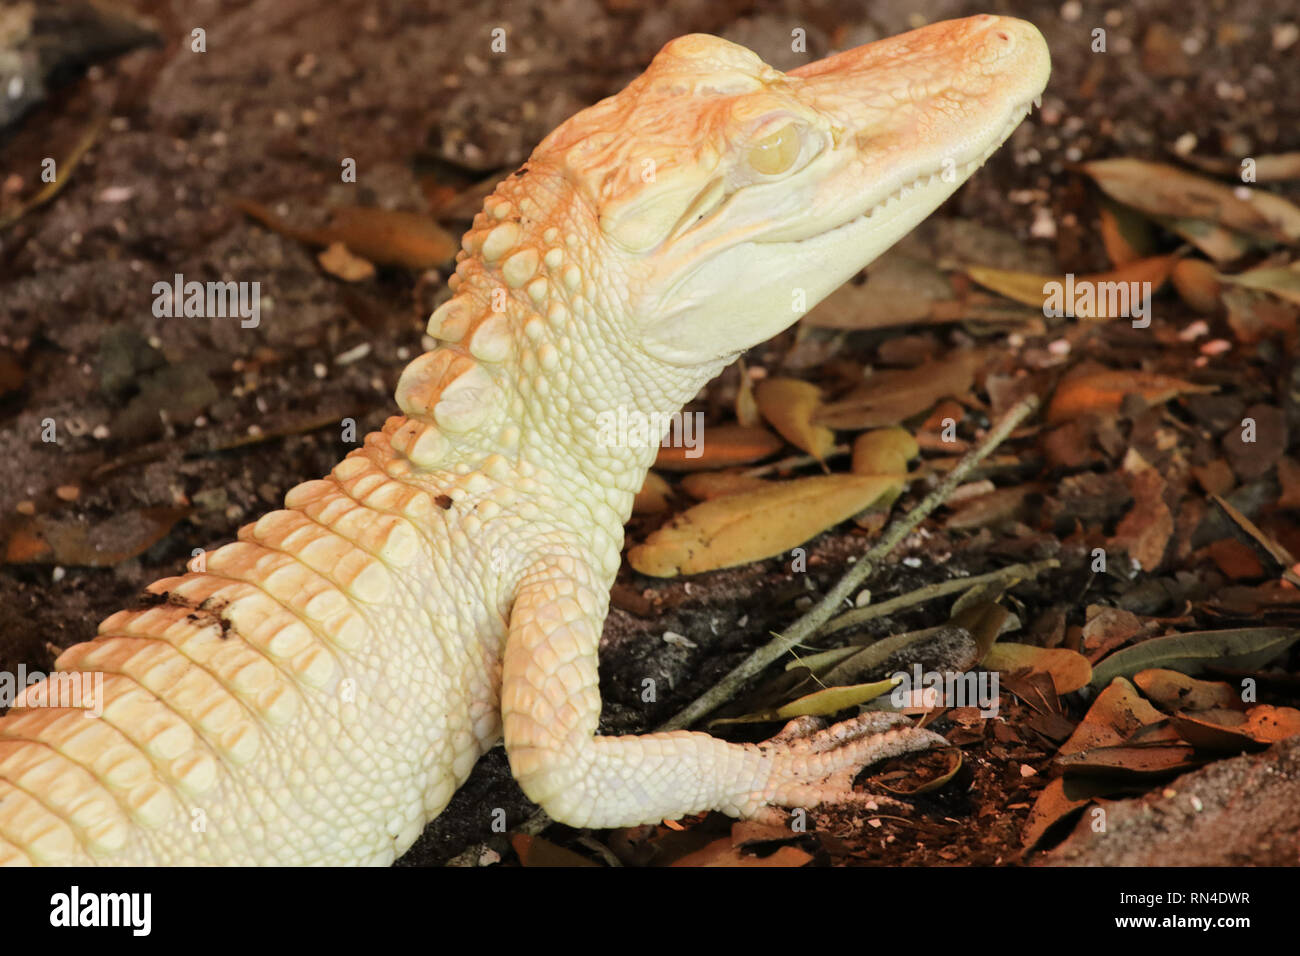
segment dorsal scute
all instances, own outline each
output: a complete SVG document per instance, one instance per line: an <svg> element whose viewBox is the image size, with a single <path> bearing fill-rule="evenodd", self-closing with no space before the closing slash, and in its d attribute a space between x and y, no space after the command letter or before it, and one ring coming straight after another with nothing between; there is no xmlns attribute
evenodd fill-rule
<svg viewBox="0 0 1300 956"><path fill-rule="evenodd" d="M422 420L452 434L469 432L484 422L492 412L500 396L491 374L470 354L458 346L447 345L416 357L402 372L395 394L398 404L408 417Z"/></svg>

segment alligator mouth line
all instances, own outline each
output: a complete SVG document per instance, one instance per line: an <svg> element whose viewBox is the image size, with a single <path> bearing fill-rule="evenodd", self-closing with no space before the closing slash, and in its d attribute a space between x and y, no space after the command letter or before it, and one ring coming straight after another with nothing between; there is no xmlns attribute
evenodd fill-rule
<svg viewBox="0 0 1300 956"><path fill-rule="evenodd" d="M942 177L944 171L940 169L920 176L898 188L883 200L875 204L868 210L813 238L823 238L839 231L863 224L912 193L929 187ZM964 181L980 167L1001 147L1032 109L1041 105L1041 95L1016 107L1000 133L978 158L970 160L956 168L955 174L958 181Z"/></svg>

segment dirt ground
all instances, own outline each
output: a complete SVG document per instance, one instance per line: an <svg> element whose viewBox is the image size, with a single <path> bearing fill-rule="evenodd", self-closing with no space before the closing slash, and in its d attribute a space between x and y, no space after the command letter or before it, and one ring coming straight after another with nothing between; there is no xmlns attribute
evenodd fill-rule
<svg viewBox="0 0 1300 956"><path fill-rule="evenodd" d="M5 195L33 194L43 157L68 157L93 129L95 139L62 192L0 234L0 537L12 546L0 573L0 670L49 667L58 650L92 635L95 622L136 600L147 582L176 572L194 549L230 540L239 526L279 506L284 489L326 472L348 449L338 423L352 417L360 435L383 424L400 369L418 352L428 312L445 297L445 270L382 269L370 282L345 283L321 269L310 246L267 229L232 207L232 199L259 201L303 229L323 225L328 208L349 203L422 213L442 196L523 162L532 146L569 114L625 85L672 36L709 31L748 45L778 68L936 20L987 11L1022 16L1038 24L1051 45L1055 69L1043 106L935 217L988 229L974 254L993 261L1004 238L1016 267L1089 273L1106 270L1094 197L1071 164L1102 157L1167 158L1179 139L1194 135L1202 153L1232 156L1300 150L1299 44L1277 53L1275 25L1298 20L1292 3L1242 2L820 2L717 0L511 0L507 3L279 0L141 0L121 6L156 26L165 45L128 54L63 87L0 139ZM605 732L639 732L669 717L800 612L801 599L830 586L869 538L851 525L811 544L809 575L792 575L776 561L664 583L624 568L601 650ZM970 742L956 784L915 798L916 817L872 828L852 816L834 819L804 846L817 859L870 864L1005 864L1023 861L1021 830L1051 766L1052 742L999 736L992 729ZM1059 558L1060 571L1016 589L1021 620L1040 623L1053 608L1066 608L1065 626L1084 624L1084 605L1128 600L1131 612L1176 615L1166 598L1138 607L1132 582L1096 578L1081 544L1030 531L1052 522L1035 515L1009 527L913 536L870 585L875 600L1013 561ZM510 860L514 851L483 808L503 807L512 826L531 812L497 749L400 863L435 866L482 845ZM256 329L227 318L156 318L151 286L174 275L261 282L264 312ZM1277 761L1272 778L1290 787L1290 812L1271 816L1272 844L1234 830L1251 863L1300 861L1295 755L1268 753L1239 761ZM940 625L944 612L919 610L872 622L871 635ZM633 691L648 672L670 690L648 709ZM945 256L962 251L939 223L921 237ZM15 552L11 543L34 528L53 549ZM492 28L508 30L509 56L489 52ZM1072 862L1124 862L1126 858L1078 849ZM451 209L442 223L457 236L472 212ZM807 55L790 53L790 29L807 30ZM340 157L356 159L357 183L339 182ZM581 851L577 833L554 827L547 837ZM1089 52L1095 28L1107 29L1110 53ZM1187 832L1208 847L1223 834L1208 825ZM193 28L206 30L206 53L191 52ZM1265 374L1286 381L1291 368L1280 357ZM866 332L854 346L870 351L883 336ZM58 442L41 440L48 419L57 423ZM762 347L748 361L761 366L774 352ZM665 631L688 636L689 643L664 642Z"/></svg>

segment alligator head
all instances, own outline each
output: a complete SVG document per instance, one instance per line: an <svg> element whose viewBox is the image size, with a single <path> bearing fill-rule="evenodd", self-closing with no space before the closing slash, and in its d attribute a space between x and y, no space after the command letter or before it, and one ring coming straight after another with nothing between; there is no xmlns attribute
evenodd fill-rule
<svg viewBox="0 0 1300 956"><path fill-rule="evenodd" d="M1050 70L1046 44L1035 27L1019 19L979 16L934 25L862 46L782 74L744 47L708 35L688 35L670 42L628 88L571 118L541 143L529 163L531 170L553 169L576 187L598 218L607 273L625 287L624 309L640 330L646 350L677 365L724 360L782 330L902 237L946 199L1014 130L1041 94Z"/></svg>

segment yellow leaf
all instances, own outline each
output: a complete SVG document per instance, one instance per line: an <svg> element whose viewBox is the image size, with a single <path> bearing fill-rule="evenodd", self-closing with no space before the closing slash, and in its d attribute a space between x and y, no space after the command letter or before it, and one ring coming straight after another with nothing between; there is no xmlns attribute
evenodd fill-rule
<svg viewBox="0 0 1300 956"><path fill-rule="evenodd" d="M831 475L771 483L771 487L722 497L694 506L651 534L644 543L631 549L627 557L632 567L643 574L662 577L696 573L739 565L775 556L799 545L876 503L901 487L900 476Z"/></svg>
<svg viewBox="0 0 1300 956"><path fill-rule="evenodd" d="M854 441L851 470L857 475L898 475L907 473L907 462L919 454L919 446L913 435L903 428L893 427L863 433Z"/></svg>
<svg viewBox="0 0 1300 956"><path fill-rule="evenodd" d="M760 381L755 390L755 397L759 410L769 423L790 443L822 461L834 446L834 433L831 428L813 423L814 416L821 410L822 402L820 389L810 383L794 379L777 377Z"/></svg>
<svg viewBox="0 0 1300 956"><path fill-rule="evenodd" d="M967 274L976 282L1010 299L1041 309L1045 308L1054 296L1065 313L1081 319L1102 320L1131 317L1140 303L1134 301L1128 291L1136 287L1131 283L1150 283L1152 293L1160 290L1180 256L1168 255L1137 260L1110 272L1073 277L1044 275L974 266L966 269Z"/></svg>
<svg viewBox="0 0 1300 956"><path fill-rule="evenodd" d="M738 423L743 426L750 427L761 427L762 419L758 409L754 394L754 384L743 359L738 360L739 380L735 405L735 412Z"/></svg>
<svg viewBox="0 0 1300 956"><path fill-rule="evenodd" d="M825 688L799 698L778 708L772 708L733 718L721 718L711 722L711 726L779 721L804 716L830 716L873 700L892 690L901 679L890 679L875 682Z"/></svg>
<svg viewBox="0 0 1300 956"><path fill-rule="evenodd" d="M891 678L883 681L828 688L809 694L779 708L776 712L777 719L791 719L801 716L830 716L846 709L866 703L890 691L900 680Z"/></svg>

